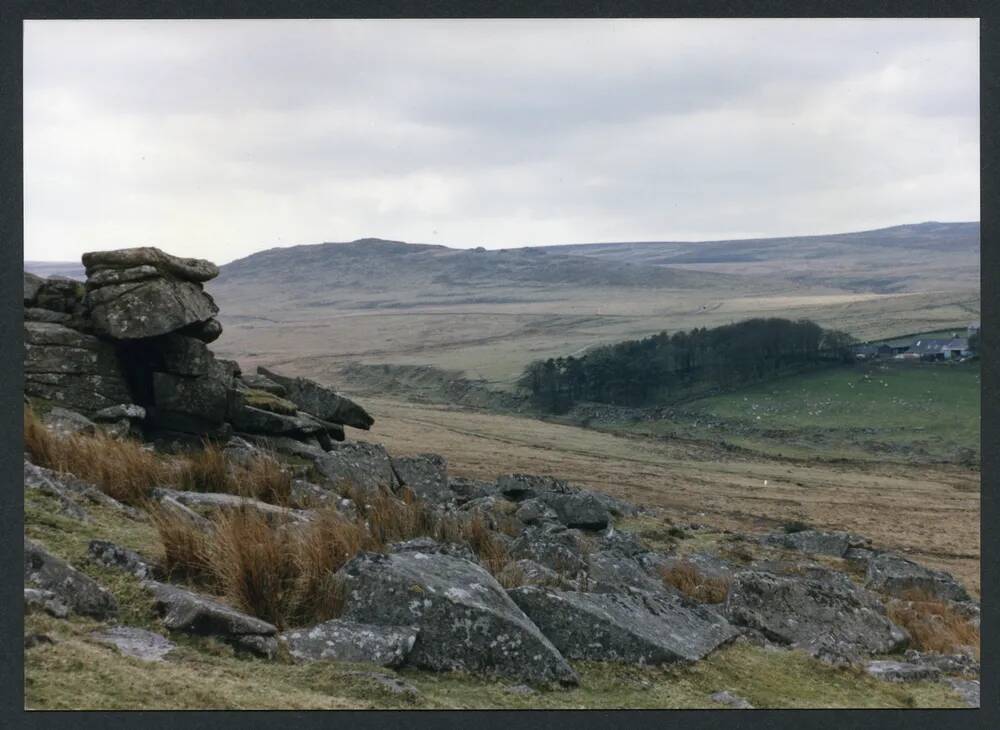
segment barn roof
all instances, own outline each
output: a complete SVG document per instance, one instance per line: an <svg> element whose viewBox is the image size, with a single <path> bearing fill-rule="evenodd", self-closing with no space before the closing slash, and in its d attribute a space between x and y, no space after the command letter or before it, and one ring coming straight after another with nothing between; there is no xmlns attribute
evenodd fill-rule
<svg viewBox="0 0 1000 730"><path fill-rule="evenodd" d="M930 354L940 352L947 348L948 343L952 340L937 338L921 338L914 340L909 351L920 354Z"/></svg>

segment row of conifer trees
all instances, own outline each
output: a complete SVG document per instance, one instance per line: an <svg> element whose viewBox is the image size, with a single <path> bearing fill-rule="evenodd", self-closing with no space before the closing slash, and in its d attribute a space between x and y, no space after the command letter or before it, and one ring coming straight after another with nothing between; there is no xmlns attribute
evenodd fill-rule
<svg viewBox="0 0 1000 730"><path fill-rule="evenodd" d="M536 406L548 412L563 412L580 400L628 406L639 406L672 401L691 393L746 385L807 368L851 362L853 338L843 332L825 329L810 320L793 321L780 318L757 318L709 329L701 328L669 334L665 331L643 339L626 341L597 348L579 357L564 357L535 361L527 367L517 384L530 394Z"/></svg>

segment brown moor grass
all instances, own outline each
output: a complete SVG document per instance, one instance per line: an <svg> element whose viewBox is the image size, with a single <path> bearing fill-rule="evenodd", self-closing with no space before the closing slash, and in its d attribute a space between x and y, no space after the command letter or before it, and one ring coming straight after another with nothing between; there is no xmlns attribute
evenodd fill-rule
<svg viewBox="0 0 1000 730"><path fill-rule="evenodd" d="M266 502L286 507L291 504L292 475L273 455L265 453L255 457L248 466L242 468L242 474L236 477L241 481L237 493L244 494Z"/></svg>
<svg viewBox="0 0 1000 730"><path fill-rule="evenodd" d="M277 529L257 510L244 508L220 511L216 517L214 533L207 543L207 562L220 592L237 605L251 611L261 619L283 626L287 624L294 609L294 583L297 576L294 541L288 529Z"/></svg>
<svg viewBox="0 0 1000 730"><path fill-rule="evenodd" d="M954 653L962 647L972 647L978 659L980 650L980 630L959 613L949 604L923 591L909 591L900 598L887 601L887 612L890 619L910 634L912 647L921 651L931 651L943 653Z"/></svg>
<svg viewBox="0 0 1000 730"><path fill-rule="evenodd" d="M162 549L162 558L161 563L167 575L190 579L204 578L210 574L211 568L208 558L210 534L196 525L186 516L179 514L168 508L157 505L149 509L152 523L158 534Z"/></svg>
<svg viewBox="0 0 1000 730"><path fill-rule="evenodd" d="M424 502L416 498L410 492L406 492L403 500L399 500L383 489L371 494L363 494L353 489L352 499L373 538L380 544L387 544L433 533L435 522L435 516Z"/></svg>
<svg viewBox="0 0 1000 730"><path fill-rule="evenodd" d="M357 522L348 519L334 509L326 508L319 511L306 528L299 531L294 547L295 585L295 615L292 619L299 622L322 621L340 616L344 597L341 583L335 574L343 565L360 552L367 550L375 551L382 548L368 531L362 529Z"/></svg>
<svg viewBox="0 0 1000 730"><path fill-rule="evenodd" d="M699 602L714 604L725 602L729 589L729 581L722 578L712 578L703 576L694 564L686 560L681 560L671 566L661 568L660 573L664 584L674 587L682 593Z"/></svg>
<svg viewBox="0 0 1000 730"><path fill-rule="evenodd" d="M250 507L218 511L209 530L164 508L155 512L153 522L161 540L164 566L167 573L205 584L239 608L280 627L330 619L339 614L342 598L335 572L362 549L376 547L365 539L357 525L331 510L322 510L311 523L276 525L257 510Z"/></svg>
<svg viewBox="0 0 1000 730"><path fill-rule="evenodd" d="M208 492L221 492L239 495L283 506L289 505L291 495L292 475L272 453L263 453L254 456L245 464L231 462L226 456L223 449L213 443L206 443L201 450L180 458L176 480L181 489Z"/></svg>
<svg viewBox="0 0 1000 730"><path fill-rule="evenodd" d="M467 544L470 548L479 558L486 569L494 576L501 574L504 569L511 561L506 544L498 537L496 532L490 530L484 517L481 513L476 513L469 518L458 523L457 532L459 537L458 541ZM435 534L440 534L448 530L444 529Z"/></svg>
<svg viewBox="0 0 1000 730"><path fill-rule="evenodd" d="M153 488L159 485L172 484L186 490L220 492L237 494L284 506L290 502L292 476L270 452L257 455L244 465L230 463L219 445L206 443L203 449L168 461L133 439L115 439L99 431L94 434L58 435L47 429L30 407L24 410L24 447L35 464L64 473L68 473L93 484L110 496L125 503L140 506L148 499Z"/></svg>
<svg viewBox="0 0 1000 730"><path fill-rule="evenodd" d="M71 474L93 484L113 498L128 504L141 505L148 499L153 488L167 479L169 472L165 461L153 452L144 448L139 442L130 439L118 440L104 434L59 436L47 429L29 407L24 409L24 447L36 465Z"/></svg>
<svg viewBox="0 0 1000 730"><path fill-rule="evenodd" d="M383 551L388 543L424 536L463 543L476 553L488 571L499 576L510 562L505 543L488 526L482 515L440 517L412 495L401 500L384 491L367 494L355 489L352 493L358 514L352 519L331 508L316 510L309 522L277 524L256 510L246 507L218 512L209 531L182 517L160 509L153 521L160 535L166 570L205 580L219 593L241 609L281 627L312 623L336 617L343 607L343 587L335 573L347 562L362 551Z"/></svg>
<svg viewBox="0 0 1000 730"><path fill-rule="evenodd" d="M213 492L232 492L231 485L230 466L222 449L212 444L206 444L203 449L187 456L178 463L177 484L182 489L190 491Z"/></svg>

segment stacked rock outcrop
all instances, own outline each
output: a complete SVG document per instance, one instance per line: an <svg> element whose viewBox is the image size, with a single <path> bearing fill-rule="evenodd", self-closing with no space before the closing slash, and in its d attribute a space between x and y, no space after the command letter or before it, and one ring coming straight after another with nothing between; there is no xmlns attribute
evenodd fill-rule
<svg viewBox="0 0 1000 730"><path fill-rule="evenodd" d="M132 398L113 344L60 323L26 320L24 324L24 360L25 391L28 395L44 399L88 415L117 404L131 402Z"/></svg>
<svg viewBox="0 0 1000 730"><path fill-rule="evenodd" d="M207 345L222 334L217 305L203 286L220 272L210 261L175 257L151 247L84 253L86 283L24 275L26 394L98 419L109 408L121 407L131 413L144 413L140 432L168 447L199 444L206 438L224 441L237 432L252 437L291 439L325 453L345 438L344 425L368 430L374 420L356 403L313 381L285 377L266 371L245 381L236 362L216 358ZM134 417L118 433L136 430Z"/></svg>
<svg viewBox="0 0 1000 730"><path fill-rule="evenodd" d="M156 248L145 247L119 250L87 253L81 257L87 273L87 303L90 317L97 332L118 340L146 339L191 328L188 333L210 343L221 334L221 326L208 324L219 311L211 297L204 292L202 284L218 276L218 268L210 262L196 259L183 259L168 255Z"/></svg>
<svg viewBox="0 0 1000 730"><path fill-rule="evenodd" d="M221 325L214 319L219 310L202 284L218 275L218 268L206 261L173 257L153 247L88 253L82 256L87 275L86 309L95 334L113 340L135 402L146 408L146 429L153 436L188 434L196 436L225 438L232 431L227 421L234 387L235 367L216 360L205 344L221 335Z"/></svg>

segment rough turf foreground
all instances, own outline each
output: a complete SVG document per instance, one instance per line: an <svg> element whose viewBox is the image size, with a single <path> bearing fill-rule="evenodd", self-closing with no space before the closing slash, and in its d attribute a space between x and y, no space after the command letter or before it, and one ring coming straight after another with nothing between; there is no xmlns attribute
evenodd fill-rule
<svg viewBox="0 0 1000 730"><path fill-rule="evenodd" d="M167 633L140 578L93 561L89 544L99 538L146 555L157 555L161 549L155 527L147 521L124 519L118 508L86 501L87 522L73 517L54 496L33 489L25 491L25 534L106 587L118 603L118 623L167 635L176 647L159 661L146 661L129 656L101 641L110 624L73 614L64 620L36 611L25 617L25 705L33 709L103 709L512 708L723 708L728 697L740 698L757 708L826 707L966 707L966 702L947 682L919 680L900 684L874 678L858 668L837 668L798 650L758 647L742 639L719 649L698 663L656 667L617 663L569 660L579 677L579 686L549 691L534 689L512 681L486 679L459 672L440 673L407 668L396 670L370 665L323 661L298 665L286 656L271 661L249 656L214 638ZM667 530L665 521L661 526L665 543L675 541L680 529ZM708 544L706 537L680 536L680 543Z"/></svg>
<svg viewBox="0 0 1000 730"><path fill-rule="evenodd" d="M757 708L862 708L965 707L961 699L948 687L935 683L894 684L827 666L799 652L773 652L744 645L721 650L702 663L678 670L585 662L573 663L582 680L578 688L554 692L536 692L520 686L489 682L466 675L403 670L396 673L367 666L327 663L299 665L235 658L228 648L203 639L184 642L162 663L151 663L127 657L87 637L97 624L76 620L65 622L42 616L31 616L25 629L45 632L59 643L41 645L28 651L26 667L26 707L36 709L284 709L411 708L415 709L574 708L724 708L710 697L722 688L745 698ZM402 680L417 691L401 691L382 677Z"/></svg>

